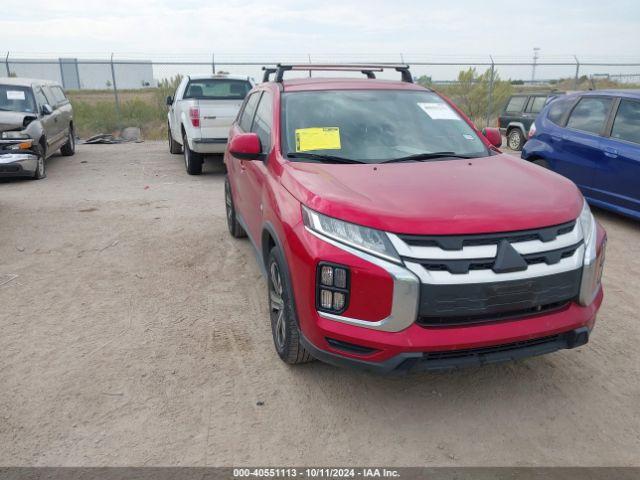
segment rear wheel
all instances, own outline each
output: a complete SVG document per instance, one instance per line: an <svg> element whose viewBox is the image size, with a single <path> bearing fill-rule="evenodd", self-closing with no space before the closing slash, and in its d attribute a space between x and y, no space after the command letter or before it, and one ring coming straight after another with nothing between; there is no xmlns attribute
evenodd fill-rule
<svg viewBox="0 0 640 480"><path fill-rule="evenodd" d="M186 133L183 133L183 150L185 162L186 169L188 174L193 175L198 175L202 173L203 160L201 155L191 150L188 143Z"/></svg>
<svg viewBox="0 0 640 480"><path fill-rule="evenodd" d="M525 139L523 134L519 128L514 128L508 133L507 140L507 144L509 148L513 150L518 151L522 150L525 142Z"/></svg>
<svg viewBox="0 0 640 480"><path fill-rule="evenodd" d="M71 156L75 154L75 134L74 130L73 125L70 125L69 128L67 143L61 147L60 151L63 156Z"/></svg>
<svg viewBox="0 0 640 480"><path fill-rule="evenodd" d="M179 143L174 140L171 132L171 128L169 124L167 126L168 130L168 134L169 150L171 154L178 154L182 153L182 147Z"/></svg>
<svg viewBox="0 0 640 480"><path fill-rule="evenodd" d="M237 219L236 213L228 177L225 177L225 197L226 215L228 227L230 234L235 238L239 238L246 237L246 233L243 228L240 224Z"/></svg>

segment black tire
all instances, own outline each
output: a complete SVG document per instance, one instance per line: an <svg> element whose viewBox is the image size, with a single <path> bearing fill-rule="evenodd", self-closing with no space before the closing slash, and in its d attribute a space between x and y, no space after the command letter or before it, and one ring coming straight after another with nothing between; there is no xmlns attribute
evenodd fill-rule
<svg viewBox="0 0 640 480"><path fill-rule="evenodd" d="M288 277L285 273L286 265L282 252L277 247L273 247L269 254L267 265L268 299L272 333L275 349L281 359L288 364L296 364L307 363L315 359L306 351L300 342L300 333L293 303L292 288L288 281Z"/></svg>
<svg viewBox="0 0 640 480"><path fill-rule="evenodd" d="M45 159L44 155L39 155L38 158L38 162L35 173L34 174L33 179L38 180L46 178L46 174Z"/></svg>
<svg viewBox="0 0 640 480"><path fill-rule="evenodd" d="M229 181L225 175L225 202L227 223L229 231L232 237L237 238L242 238L247 236L245 231L238 221L237 218Z"/></svg>
<svg viewBox="0 0 640 480"><path fill-rule="evenodd" d="M507 146L512 150L521 151L523 147L526 140L522 131L518 128L513 128L508 132L507 139Z"/></svg>
<svg viewBox="0 0 640 480"><path fill-rule="evenodd" d="M541 167L546 169L550 169L550 167L547 161L542 159L535 159L537 160L532 160L532 164L533 163Z"/></svg>
<svg viewBox="0 0 640 480"><path fill-rule="evenodd" d="M193 175L198 175L202 174L203 160L202 156L198 153L191 150L188 143L186 133L183 133L183 150L185 162L186 169L188 174Z"/></svg>
<svg viewBox="0 0 640 480"><path fill-rule="evenodd" d="M73 125L69 125L69 130L67 142L61 147L60 151L63 156L73 156L75 153L76 142L75 141L75 134L74 130Z"/></svg>
<svg viewBox="0 0 640 480"><path fill-rule="evenodd" d="M168 126L168 134L169 150L171 154L181 154L182 152L182 145L181 145L173 139L170 127L168 123L167 128Z"/></svg>

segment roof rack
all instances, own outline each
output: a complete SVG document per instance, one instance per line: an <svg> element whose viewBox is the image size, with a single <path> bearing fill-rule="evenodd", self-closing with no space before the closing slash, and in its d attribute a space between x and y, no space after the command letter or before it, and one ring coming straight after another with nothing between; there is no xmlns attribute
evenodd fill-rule
<svg viewBox="0 0 640 480"><path fill-rule="evenodd" d="M267 67L263 66L262 69L264 73L263 74L263 82L269 82L271 74L276 73L277 69L278 68L272 67Z"/></svg>
<svg viewBox="0 0 640 480"><path fill-rule="evenodd" d="M263 77L263 82L269 82L271 74L275 73L275 82L283 82L284 72L292 70L303 71L351 71L360 72L368 78L375 79L376 77L374 72L381 72L386 69L393 69L401 73L401 80L408 83L413 83L413 78L407 64L312 64L279 64L275 67L263 67L264 74Z"/></svg>

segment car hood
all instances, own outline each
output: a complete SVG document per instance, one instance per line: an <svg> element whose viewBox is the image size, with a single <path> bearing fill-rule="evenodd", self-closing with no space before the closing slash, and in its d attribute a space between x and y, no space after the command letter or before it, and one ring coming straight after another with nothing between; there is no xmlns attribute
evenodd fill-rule
<svg viewBox="0 0 640 480"><path fill-rule="evenodd" d="M507 154L501 154L485 158L370 165L355 165L291 162L285 163L282 175L282 185L300 202L314 210L346 221L396 233L442 235L499 232L531 229L560 224L576 219L581 211L583 199L576 186L569 180L545 169Z"/></svg>
<svg viewBox="0 0 640 480"><path fill-rule="evenodd" d="M14 130L22 130L24 127L24 121L26 117L30 117L32 119L36 118L34 114L22 112L4 111L0 111L0 132Z"/></svg>

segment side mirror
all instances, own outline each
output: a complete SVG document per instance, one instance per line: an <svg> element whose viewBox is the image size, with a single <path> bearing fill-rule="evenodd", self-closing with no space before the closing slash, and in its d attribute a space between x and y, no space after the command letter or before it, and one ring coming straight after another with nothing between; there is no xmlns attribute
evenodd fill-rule
<svg viewBox="0 0 640 480"><path fill-rule="evenodd" d="M489 142L492 145L497 148L500 148L502 144L502 134L498 128L487 127L482 130L482 133Z"/></svg>
<svg viewBox="0 0 640 480"><path fill-rule="evenodd" d="M258 160L261 156L261 146L259 138L256 133L243 133L235 136L231 139L229 146L229 151L232 156L244 160Z"/></svg>
<svg viewBox="0 0 640 480"><path fill-rule="evenodd" d="M52 114L53 112L53 108L48 104L44 104L43 106L42 104L41 111L42 115L46 116Z"/></svg>
<svg viewBox="0 0 640 480"><path fill-rule="evenodd" d="M166 97L166 104L167 106L171 106L173 103L173 97L170 95Z"/></svg>

